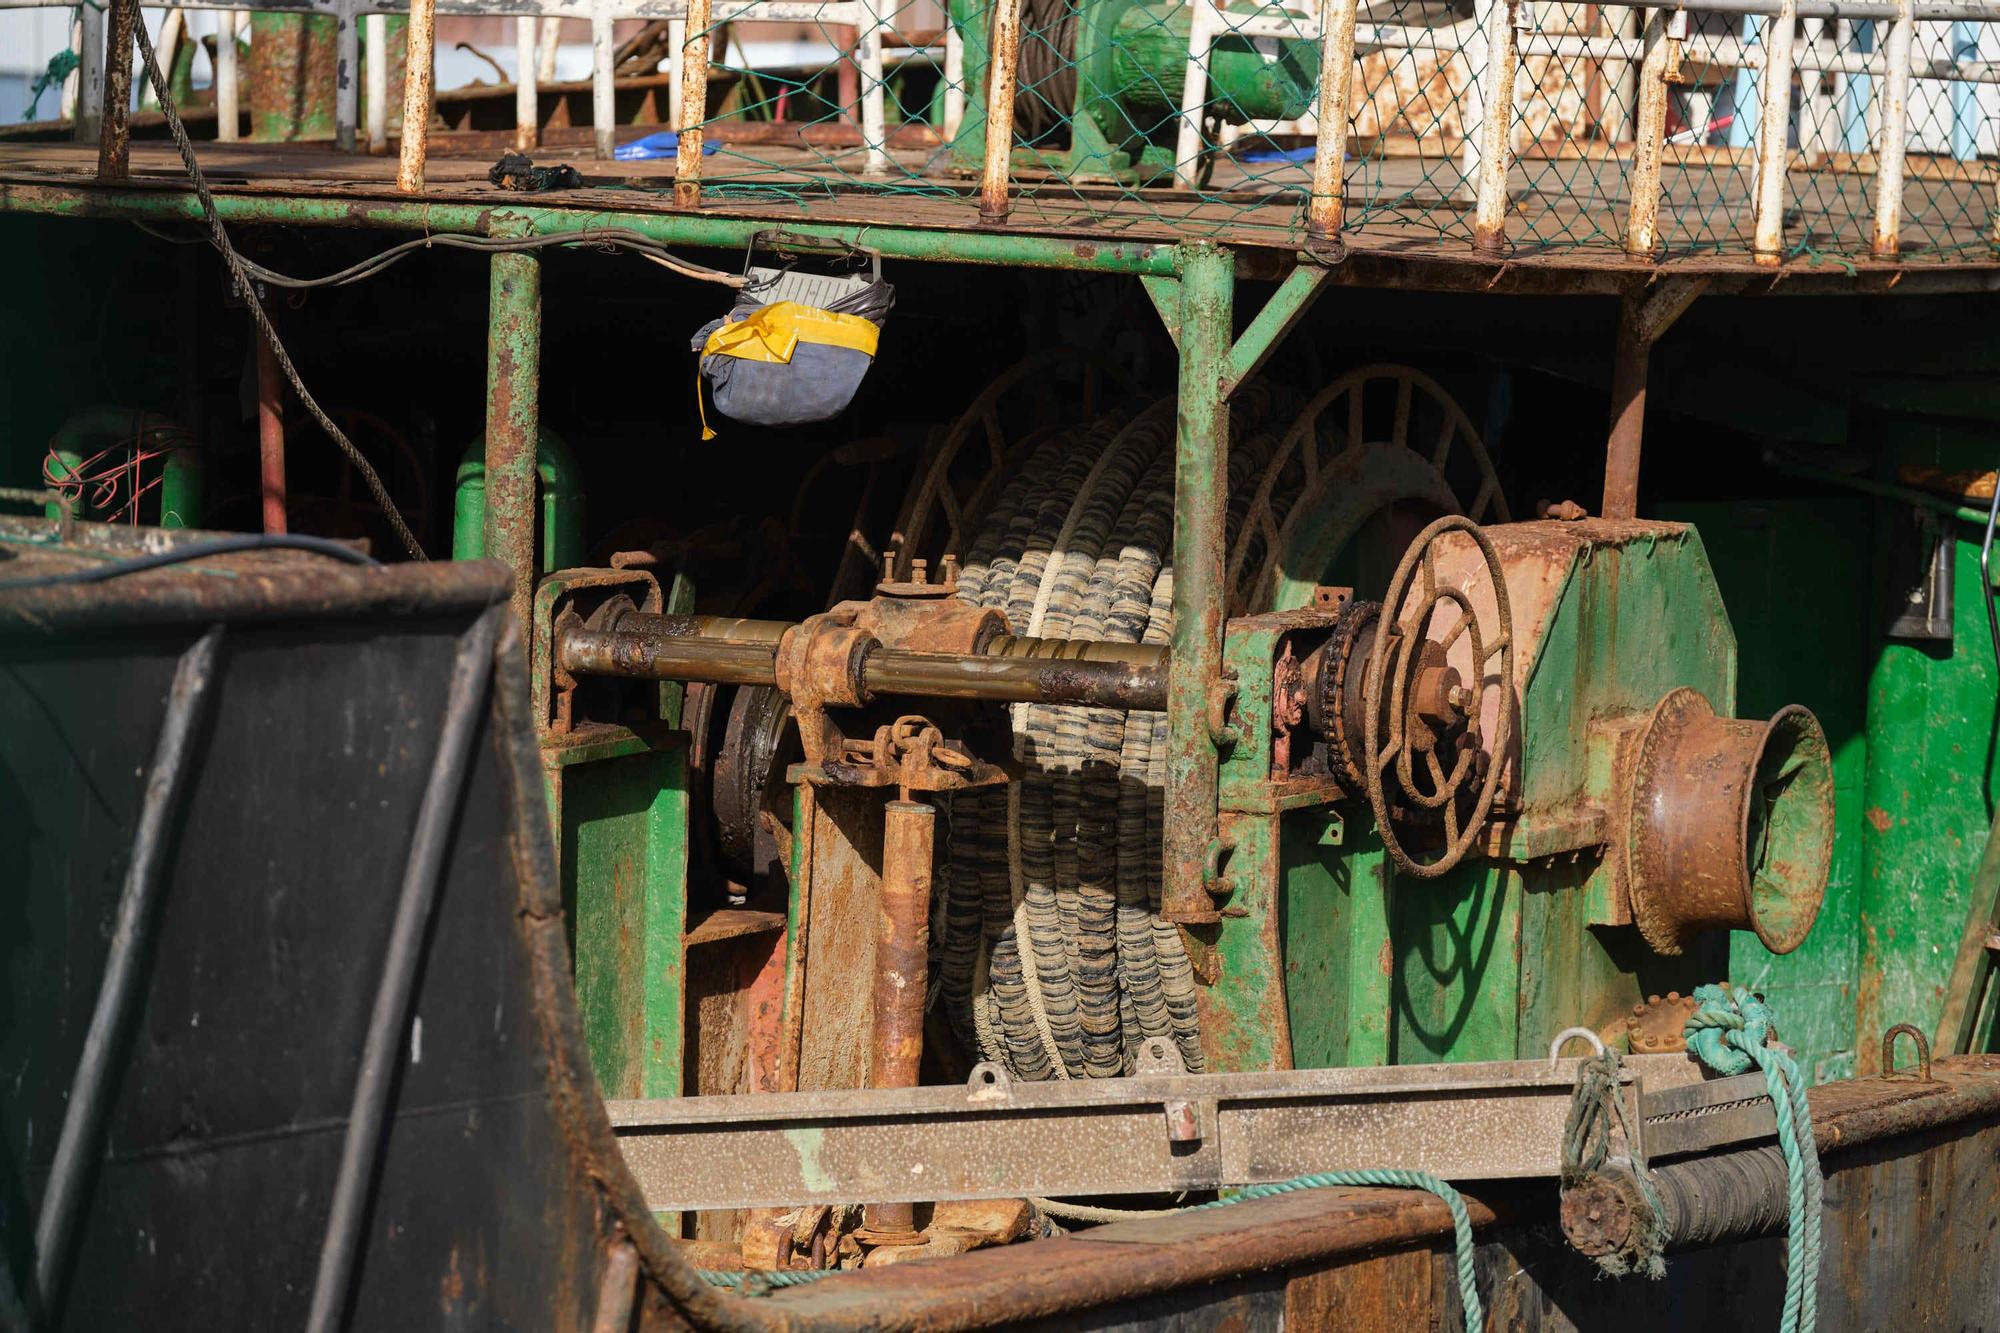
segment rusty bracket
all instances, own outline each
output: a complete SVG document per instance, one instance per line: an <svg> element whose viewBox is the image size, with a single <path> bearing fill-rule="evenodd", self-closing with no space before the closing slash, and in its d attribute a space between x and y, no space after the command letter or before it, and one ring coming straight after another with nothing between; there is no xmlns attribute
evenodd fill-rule
<svg viewBox="0 0 2000 1333"><path fill-rule="evenodd" d="M574 568L554 571L543 578L535 589L530 667L532 714L543 730L566 734L573 724L573 702L577 681L562 666L553 650L560 626L591 623L593 616L615 598L624 598L637 612L660 614L664 602L657 578L645 568L607 568Z"/></svg>
<svg viewBox="0 0 2000 1333"><path fill-rule="evenodd" d="M1148 1059L1135 1077L1019 1084L982 1065L965 1085L607 1102L614 1131L651 1208L680 1210L893 1201L1173 1192L1279 1181L1319 1170L1394 1167L1460 1180L1555 1177L1579 1062L1567 1059L1192 1075L1161 1059ZM1636 1056L1625 1059L1621 1077L1636 1120L1642 1094L1700 1079L1700 1066L1681 1056Z"/></svg>

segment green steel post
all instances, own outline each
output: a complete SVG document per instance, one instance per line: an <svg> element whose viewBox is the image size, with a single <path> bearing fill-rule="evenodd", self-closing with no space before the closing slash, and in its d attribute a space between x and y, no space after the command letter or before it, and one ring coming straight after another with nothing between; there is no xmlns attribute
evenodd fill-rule
<svg viewBox="0 0 2000 1333"><path fill-rule="evenodd" d="M544 428L538 432L537 467L540 491L541 537L539 573L581 565L583 557L584 490L574 455L556 433ZM486 498L484 440L474 440L456 470L451 558L455 560L482 559L485 555Z"/></svg>
<svg viewBox="0 0 2000 1333"><path fill-rule="evenodd" d="M1231 392L1256 373L1289 333L1306 314L1325 287L1329 271L1321 266L1301 264L1291 271L1229 350L1228 363L1224 378L1227 391Z"/></svg>
<svg viewBox="0 0 2000 1333"><path fill-rule="evenodd" d="M531 253L498 254L491 259L488 395L485 462L486 508L484 542L486 554L507 564L514 574L513 609L521 625L528 626L536 571L535 528L536 439L538 434L540 319L539 259Z"/></svg>
<svg viewBox="0 0 2000 1333"><path fill-rule="evenodd" d="M193 448L177 448L169 452L163 468L159 497L159 526L166 528L187 528L200 526L204 470L200 450Z"/></svg>
<svg viewBox="0 0 2000 1333"><path fill-rule="evenodd" d="M1224 379L1233 335L1233 255L1208 243L1183 246L1180 271L1179 400L1176 437L1173 560L1175 610L1169 679L1164 868L1161 915L1180 924L1212 923L1219 918L1203 884L1210 846L1217 836L1218 788L1217 737L1211 733L1211 703L1219 703L1224 607L1224 536L1229 418Z"/></svg>
<svg viewBox="0 0 2000 1333"><path fill-rule="evenodd" d="M48 469L47 483L52 484L76 475L81 468L82 455L74 450L57 447L51 451L52 460L57 465ZM44 506L45 517L51 521L60 522L64 514L64 504L51 502Z"/></svg>

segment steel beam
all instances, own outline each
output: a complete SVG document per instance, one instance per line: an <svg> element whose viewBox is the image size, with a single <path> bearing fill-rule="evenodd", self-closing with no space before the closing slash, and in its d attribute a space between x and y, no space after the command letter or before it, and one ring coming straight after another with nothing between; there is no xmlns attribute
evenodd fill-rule
<svg viewBox="0 0 2000 1333"><path fill-rule="evenodd" d="M1178 1072L1178 1059L1158 1041L1147 1044L1137 1077L1013 1084L996 1066L981 1064L962 1086L706 1097L606 1103L624 1155L652 1209L672 1210L1055 1195L1064 1196L1192 1191L1285 1180L1317 1171L1393 1166L1462 1181L1556 1175L1579 1062L1541 1060L1199 1075ZM1627 1057L1623 1074L1634 1125L1639 1123L1639 1095L1700 1079L1699 1066L1678 1055Z"/></svg>
<svg viewBox="0 0 2000 1333"><path fill-rule="evenodd" d="M519 625L530 626L536 563L536 499L539 417L541 304L539 258L531 252L495 254L491 259L487 421L486 425L484 554L507 564L515 579L511 604Z"/></svg>
<svg viewBox="0 0 2000 1333"><path fill-rule="evenodd" d="M1210 846L1217 836L1219 729L1211 725L1220 706L1223 624L1225 613L1225 519L1229 439L1227 376L1233 337L1234 266L1229 252L1204 243L1183 246L1180 277L1179 374L1172 555L1175 609L1168 674L1164 873L1160 912L1164 920L1185 925L1217 922L1219 915L1203 884Z"/></svg>

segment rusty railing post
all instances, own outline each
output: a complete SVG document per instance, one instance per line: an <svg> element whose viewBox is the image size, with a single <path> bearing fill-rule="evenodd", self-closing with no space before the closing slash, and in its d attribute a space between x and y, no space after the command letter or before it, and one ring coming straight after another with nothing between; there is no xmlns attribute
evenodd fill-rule
<svg viewBox="0 0 2000 1333"><path fill-rule="evenodd" d="M250 333L256 347L257 406L260 471L261 512L264 532L281 534L288 532L288 507L284 418L285 386L273 343L252 319Z"/></svg>
<svg viewBox="0 0 2000 1333"><path fill-rule="evenodd" d="M872 1045L868 1084L872 1088L908 1088L918 1086L927 985L928 932L935 825L935 807L916 801L900 798L886 803L873 986ZM871 1203L864 1208L864 1234L878 1243L915 1235L914 1203Z"/></svg>
<svg viewBox="0 0 2000 1333"><path fill-rule="evenodd" d="M1519 62L1518 32L1527 0L1496 0L1487 10L1487 63L1482 78L1483 119L1479 127L1480 140L1474 223L1474 247L1485 254L1501 254L1506 249L1506 219L1509 203L1507 178L1511 167L1515 85Z"/></svg>
<svg viewBox="0 0 2000 1333"><path fill-rule="evenodd" d="M980 221L988 225L998 225L1006 222L1010 209L1008 185L1013 145L1013 126L1020 39L1020 0L994 0L992 45L987 66L987 86L983 169L980 192Z"/></svg>
<svg viewBox="0 0 2000 1333"><path fill-rule="evenodd" d="M491 261L485 473L484 555L508 565L515 579L511 605L524 633L529 632L536 569L536 507L541 311L539 260L532 252L494 254ZM526 234L526 228L496 229L496 234Z"/></svg>
<svg viewBox="0 0 2000 1333"><path fill-rule="evenodd" d="M1338 241L1344 226L1344 167L1355 64L1355 38L1359 0L1322 0L1321 54L1316 135L1311 194L1308 207L1308 244L1330 245Z"/></svg>
<svg viewBox="0 0 2000 1333"><path fill-rule="evenodd" d="M355 0L336 0L334 8L335 28L335 146L338 151L351 153L357 149L358 140L360 86L358 81L361 61L360 36Z"/></svg>
<svg viewBox="0 0 2000 1333"><path fill-rule="evenodd" d="M436 0L409 0L404 114L401 132L401 153L397 185L402 193L419 193L423 191L429 126L434 104L435 65L434 61Z"/></svg>
<svg viewBox="0 0 2000 1333"><path fill-rule="evenodd" d="M519 16L515 19L516 29L516 125L514 144L518 151L526 152L539 146L538 84L536 50L537 19L532 16Z"/></svg>
<svg viewBox="0 0 2000 1333"><path fill-rule="evenodd" d="M1661 196L1669 74L1678 64L1681 40L1686 30L1686 12L1654 9L1645 26L1643 57L1638 76L1638 101L1633 163L1630 179L1630 202L1624 247L1627 254L1637 258L1653 258L1659 246L1658 212Z"/></svg>
<svg viewBox="0 0 2000 1333"><path fill-rule="evenodd" d="M1767 267L1781 265L1784 255L1784 215L1790 154L1789 134L1795 34L1797 26L1796 0L1782 0L1780 14L1764 26L1764 65L1759 85L1760 109L1753 184L1754 231L1752 258L1756 264Z"/></svg>
<svg viewBox="0 0 2000 1333"><path fill-rule="evenodd" d="M592 84L591 97L594 153L599 160L612 160L615 154L616 109L615 104L615 57L616 45L612 13L603 0L597 0L591 11Z"/></svg>
<svg viewBox="0 0 2000 1333"><path fill-rule="evenodd" d="M676 128L678 132L675 191L675 204L683 208L698 208L701 198L703 127L705 121L711 44L711 0L687 0L686 39L680 54L681 111Z"/></svg>
<svg viewBox="0 0 2000 1333"><path fill-rule="evenodd" d="M233 142L239 140L241 120L237 32L242 11L224 10L217 15L219 22L214 70L215 98L217 109L217 140L223 142Z"/></svg>
<svg viewBox="0 0 2000 1333"><path fill-rule="evenodd" d="M139 0L110 0L105 46L104 82L102 114L99 130L98 178L102 180L124 180L129 174L129 121L134 41L133 28Z"/></svg>
<svg viewBox="0 0 2000 1333"><path fill-rule="evenodd" d="M1877 146L1874 209L1871 252L1877 258L1895 258L1899 252L1904 189L1914 18L1912 0L1898 0L1896 18L1892 23L1883 46L1884 77L1880 115L1880 138Z"/></svg>
<svg viewBox="0 0 2000 1333"><path fill-rule="evenodd" d="M365 96L369 154L379 156L387 153L388 99L388 73L387 16L380 14L369 14L362 19L365 50Z"/></svg>
<svg viewBox="0 0 2000 1333"><path fill-rule="evenodd" d="M1211 726L1213 706L1220 703L1224 601L1224 522L1230 414L1224 385L1233 339L1234 258L1231 252L1203 242L1180 247L1179 374L1172 551L1175 611L1169 660L1164 869L1161 916L1179 924L1213 923L1220 918L1206 888L1204 870L1217 835L1219 736Z"/></svg>

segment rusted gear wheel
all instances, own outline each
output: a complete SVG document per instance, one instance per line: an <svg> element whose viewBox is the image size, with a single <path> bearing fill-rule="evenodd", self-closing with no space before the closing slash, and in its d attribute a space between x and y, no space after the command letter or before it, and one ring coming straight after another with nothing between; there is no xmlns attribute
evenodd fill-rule
<svg viewBox="0 0 2000 1333"><path fill-rule="evenodd" d="M1382 603L1364 600L1352 602L1342 609L1324 651L1326 664L1318 676L1318 688L1308 696L1308 720L1315 731L1326 739L1339 776L1355 791L1364 785L1361 745L1364 679L1381 617Z"/></svg>
<svg viewBox="0 0 2000 1333"><path fill-rule="evenodd" d="M1492 810L1513 727L1512 686L1515 662L1507 588L1493 546L1479 526L1463 516L1449 515L1430 524L1410 546L1391 579L1382 604L1390 610L1378 630L1368 660L1362 697L1384 703L1364 708L1364 755L1361 776L1385 849L1400 872L1421 879L1441 876L1460 862L1483 830ZM1439 584L1436 569L1436 543L1452 532L1463 532L1475 543L1490 577L1500 632L1489 637L1466 590ZM1414 820L1442 822L1445 843L1435 860L1418 860L1396 827ZM1499 694L1490 744L1480 734L1484 697L1490 688ZM1467 638L1471 679L1467 688L1451 663L1461 638ZM1438 638L1430 637L1431 623L1448 603L1458 614ZM1447 740L1456 751L1448 769L1438 753ZM1462 798L1475 777L1479 785L1468 806ZM1397 790L1393 801L1385 776L1393 768ZM1489 673L1486 664L1499 655L1498 673ZM1414 755L1423 754L1421 779Z"/></svg>

